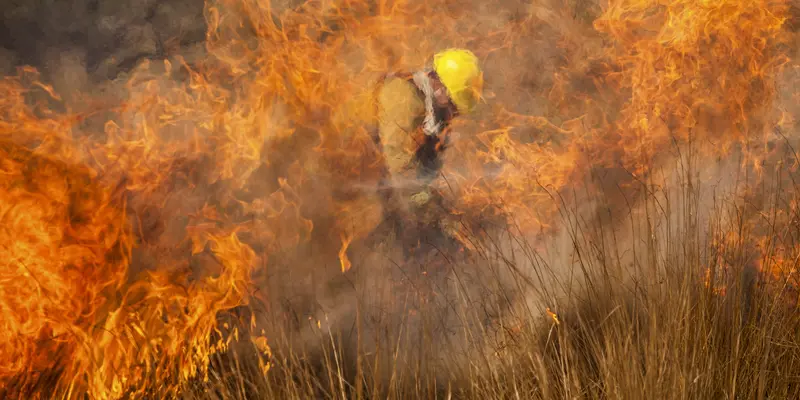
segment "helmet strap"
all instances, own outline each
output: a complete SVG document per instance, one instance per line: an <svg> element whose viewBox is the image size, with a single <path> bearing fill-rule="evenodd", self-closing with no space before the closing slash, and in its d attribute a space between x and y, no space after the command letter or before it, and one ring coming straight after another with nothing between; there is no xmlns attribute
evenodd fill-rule
<svg viewBox="0 0 800 400"><path fill-rule="evenodd" d="M460 114L455 104L449 96L449 92L448 94L449 101L448 102L448 106L443 109L444 112L439 114L449 116L447 117L451 118ZM427 70L429 78L432 82L437 82L442 88L444 85L441 81L440 76L432 69Z"/></svg>

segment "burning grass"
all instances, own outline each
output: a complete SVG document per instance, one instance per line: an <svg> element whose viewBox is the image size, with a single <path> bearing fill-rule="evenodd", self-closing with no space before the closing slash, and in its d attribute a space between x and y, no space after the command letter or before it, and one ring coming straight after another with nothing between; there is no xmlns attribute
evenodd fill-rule
<svg viewBox="0 0 800 400"><path fill-rule="evenodd" d="M563 264L550 263L542 253L524 251L530 243L511 233L518 246L480 248L475 265L457 261L451 266L455 272L437 285L419 278L411 294L422 300L433 290L447 300L416 303L392 290L389 300L377 301L374 294L381 287L355 284L357 318L338 328L323 319L303 321L307 335L297 342L296 331L280 329L269 335L273 351L270 372L263 376L256 367L258 359L242 360L243 352L217 359L219 378L194 388L189 398L243 398L250 396L276 398L710 398L729 396L747 398L795 398L800 392L794 372L799 363L797 293L789 274L778 280L762 268L779 248L796 247L797 224L786 219L770 225L776 242L768 247L754 246L751 217L781 214L782 204L797 195L795 187L771 187L773 198L762 210L741 196L709 197L719 186L688 184L689 178L683 175L670 186L651 186L636 208L614 212L626 224L610 224L603 214L579 219L576 209L564 210L563 224L569 244L570 259L554 257ZM776 175L788 182L794 173L778 167ZM705 219L693 211L703 206L713 210ZM647 217L633 217L648 208ZM781 156L793 160L789 152Z"/></svg>
<svg viewBox="0 0 800 400"><path fill-rule="evenodd" d="M0 395L25 398L384 398L636 398L797 397L797 262L800 252L797 216L797 73L790 3L779 0L540 2L311 2L283 9L264 1L220 0L205 3L206 57L145 60L116 79L65 97L34 68L26 67L0 81L0 316ZM487 78L487 105L455 122L432 216L460 229L454 237L444 236L436 223L420 226L416 245L400 241L387 226L377 191L383 161L371 139L374 122L373 84L384 71L419 68L434 50L449 46L469 46L483 61Z"/></svg>

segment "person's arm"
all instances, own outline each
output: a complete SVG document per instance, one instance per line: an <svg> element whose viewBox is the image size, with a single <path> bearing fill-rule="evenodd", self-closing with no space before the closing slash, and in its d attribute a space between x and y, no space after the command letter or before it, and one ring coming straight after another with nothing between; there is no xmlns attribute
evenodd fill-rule
<svg viewBox="0 0 800 400"><path fill-rule="evenodd" d="M379 134L383 152L390 172L394 176L399 176L409 167L414 156L414 151L416 147L412 133L417 128L416 124L419 115L424 112L424 107L417 95L416 89L407 81L400 79L391 79L385 83L378 96L380 118L379 123Z"/></svg>

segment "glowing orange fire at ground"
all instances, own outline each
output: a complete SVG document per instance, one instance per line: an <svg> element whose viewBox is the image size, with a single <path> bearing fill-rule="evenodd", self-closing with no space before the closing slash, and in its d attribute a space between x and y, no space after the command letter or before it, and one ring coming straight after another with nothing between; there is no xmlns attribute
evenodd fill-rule
<svg viewBox="0 0 800 400"><path fill-rule="evenodd" d="M638 174L647 173L673 142L710 141L700 148L718 156L737 144L756 140L778 120L771 103L775 90L774 79L787 60L781 48L787 3L779 0L657 1L612 1L595 22L595 34L575 24L574 4L559 8L508 1L468 8L450 1L361 3L350 1L311 3L279 15L264 1L222 0L207 5L209 59L195 65L154 62L140 66L128 79L124 101L76 115L62 110L61 100L28 69L0 84L0 243L0 384L25 385L39 374L60 370L60 389L71 395L86 391L96 398L117 398L130 391L171 390L204 373L210 355L226 344L211 342L218 313L248 303L252 271L265 265L271 254L292 247L318 233L331 239L331 255L340 259L343 272L351 267L347 247L367 237L383 218L380 203L371 189L379 182L381 159L370 140L373 123L372 84L385 70L418 69L435 50L447 46L469 46L487 63L488 104L473 118L456 122L457 140L448 155L444 176L437 184L459 218L511 220L526 233L549 227L556 208L551 198L571 180L596 165L623 166ZM526 62L555 35L558 39L559 68L536 89L523 85ZM525 106L534 96L548 101L540 108Z"/></svg>

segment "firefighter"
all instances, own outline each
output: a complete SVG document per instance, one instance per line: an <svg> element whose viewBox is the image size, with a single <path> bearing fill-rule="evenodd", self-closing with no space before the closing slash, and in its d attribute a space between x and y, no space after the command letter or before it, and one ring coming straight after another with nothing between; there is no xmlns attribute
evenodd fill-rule
<svg viewBox="0 0 800 400"><path fill-rule="evenodd" d="M447 147L447 133L449 125L453 118L470 113L480 99L483 85L483 76L477 57L468 49L448 49L435 54L432 67L417 72L386 75L377 89L378 132L376 140L385 160L386 176L383 183L384 197L390 216L403 220L414 219L418 221L426 214L430 215L431 202L438 197L431 191L430 184L436 178L442 165L442 153Z"/></svg>

